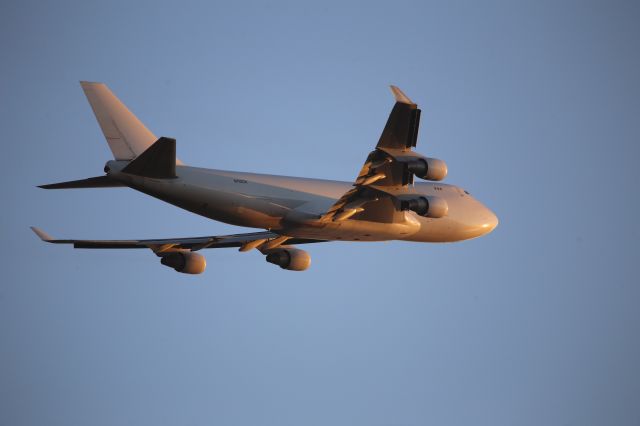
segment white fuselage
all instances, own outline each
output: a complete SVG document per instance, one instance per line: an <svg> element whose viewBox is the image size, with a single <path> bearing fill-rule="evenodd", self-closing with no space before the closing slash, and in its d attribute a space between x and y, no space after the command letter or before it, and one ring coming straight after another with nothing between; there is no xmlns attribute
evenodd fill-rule
<svg viewBox="0 0 640 426"><path fill-rule="evenodd" d="M132 188L197 214L219 221L240 226L259 228L276 231L292 237L324 240L367 241L402 240L422 242L452 242L478 237L492 231L498 223L496 216L485 206L459 187L442 183L426 182L417 183L412 187L415 194L437 196L445 199L449 207L447 216L439 218L422 217L411 211L398 212L393 224L372 220L352 219L336 222L321 223L317 219L352 187L352 183L326 180L215 170L184 166L176 166L176 179L157 179L142 177L120 172L127 162L110 160L107 164L108 176Z"/></svg>

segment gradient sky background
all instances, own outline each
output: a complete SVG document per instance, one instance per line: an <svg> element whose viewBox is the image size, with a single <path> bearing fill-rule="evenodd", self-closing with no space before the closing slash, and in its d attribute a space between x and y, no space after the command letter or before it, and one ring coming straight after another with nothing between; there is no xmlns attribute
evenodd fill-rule
<svg viewBox="0 0 640 426"><path fill-rule="evenodd" d="M526 425L640 425L640 283L637 277L640 237L637 164L640 156L640 6L634 1L359 2L88 2L4 1L0 6L0 126L3 142L1 283L0 288L0 424L5 425ZM201 276L185 276L163 267L149 251L83 251L40 243L27 226L36 225L61 238L142 238L211 235L245 231L198 217L128 189L44 191L34 185L98 175L111 155L77 81L105 81L157 136L177 137L179 157L189 165L352 181L378 138L393 103L388 84L398 84L424 110L418 151L447 161L450 181L467 189L496 212L501 224L490 236L458 244L340 243L309 246L314 265L305 273L288 272L266 263L258 253L239 254L234 250L207 250L208 270Z"/></svg>

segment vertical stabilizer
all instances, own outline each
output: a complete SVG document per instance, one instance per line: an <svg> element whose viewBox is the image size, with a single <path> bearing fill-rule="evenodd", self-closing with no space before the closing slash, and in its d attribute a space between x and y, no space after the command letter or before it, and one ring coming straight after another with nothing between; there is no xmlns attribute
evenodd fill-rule
<svg viewBox="0 0 640 426"><path fill-rule="evenodd" d="M158 139L103 83L81 81L81 85L110 148L116 160L131 160L137 157L154 143Z"/></svg>

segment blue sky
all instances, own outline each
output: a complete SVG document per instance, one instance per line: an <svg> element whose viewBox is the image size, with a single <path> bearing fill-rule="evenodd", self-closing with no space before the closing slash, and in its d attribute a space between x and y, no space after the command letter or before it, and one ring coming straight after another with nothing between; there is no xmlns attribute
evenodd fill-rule
<svg viewBox="0 0 640 426"><path fill-rule="evenodd" d="M301 2L20 2L0 5L0 127L3 131L2 230L0 301L0 424L309 425L636 425L640 423L640 334L639 287L636 271L640 235L637 168L640 104L640 13L635 2ZM450 182L466 188L498 214L501 225L487 237L457 244L435 245L393 242L368 244L338 243L309 246L314 265L305 273L285 272L265 262L258 253L241 254L232 249L207 251L208 269L202 276L185 276L161 266L150 251L77 251L40 243L27 227L34 224L59 237L130 238L211 235L244 231L196 216L127 189L44 191L34 185L98 175L111 156L77 81L105 81L155 134L177 138L179 157L189 165L352 181L379 136L393 101L387 85L398 84L423 110L418 151L447 161Z"/></svg>

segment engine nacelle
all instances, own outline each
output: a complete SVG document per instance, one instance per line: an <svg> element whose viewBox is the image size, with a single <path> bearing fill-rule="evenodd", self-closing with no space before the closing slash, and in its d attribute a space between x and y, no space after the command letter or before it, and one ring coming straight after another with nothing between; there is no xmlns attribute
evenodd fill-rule
<svg viewBox="0 0 640 426"><path fill-rule="evenodd" d="M268 252L266 256L266 261L277 265L284 269L296 271L304 271L311 265L311 257L307 252L299 249L291 248L279 248Z"/></svg>
<svg viewBox="0 0 640 426"><path fill-rule="evenodd" d="M448 213L448 204L445 199L439 197L429 196L425 196L401 201L401 210L410 210L415 212L419 215L432 218L440 218L446 216Z"/></svg>
<svg viewBox="0 0 640 426"><path fill-rule="evenodd" d="M414 159L407 163L407 169L409 172L422 179L434 181L442 181L447 175L448 171L446 163L442 160L425 157Z"/></svg>
<svg viewBox="0 0 640 426"><path fill-rule="evenodd" d="M189 274L201 274L206 268L206 261L205 257L199 254L187 251L175 251L162 254L161 263L166 266L173 268L178 272Z"/></svg>

